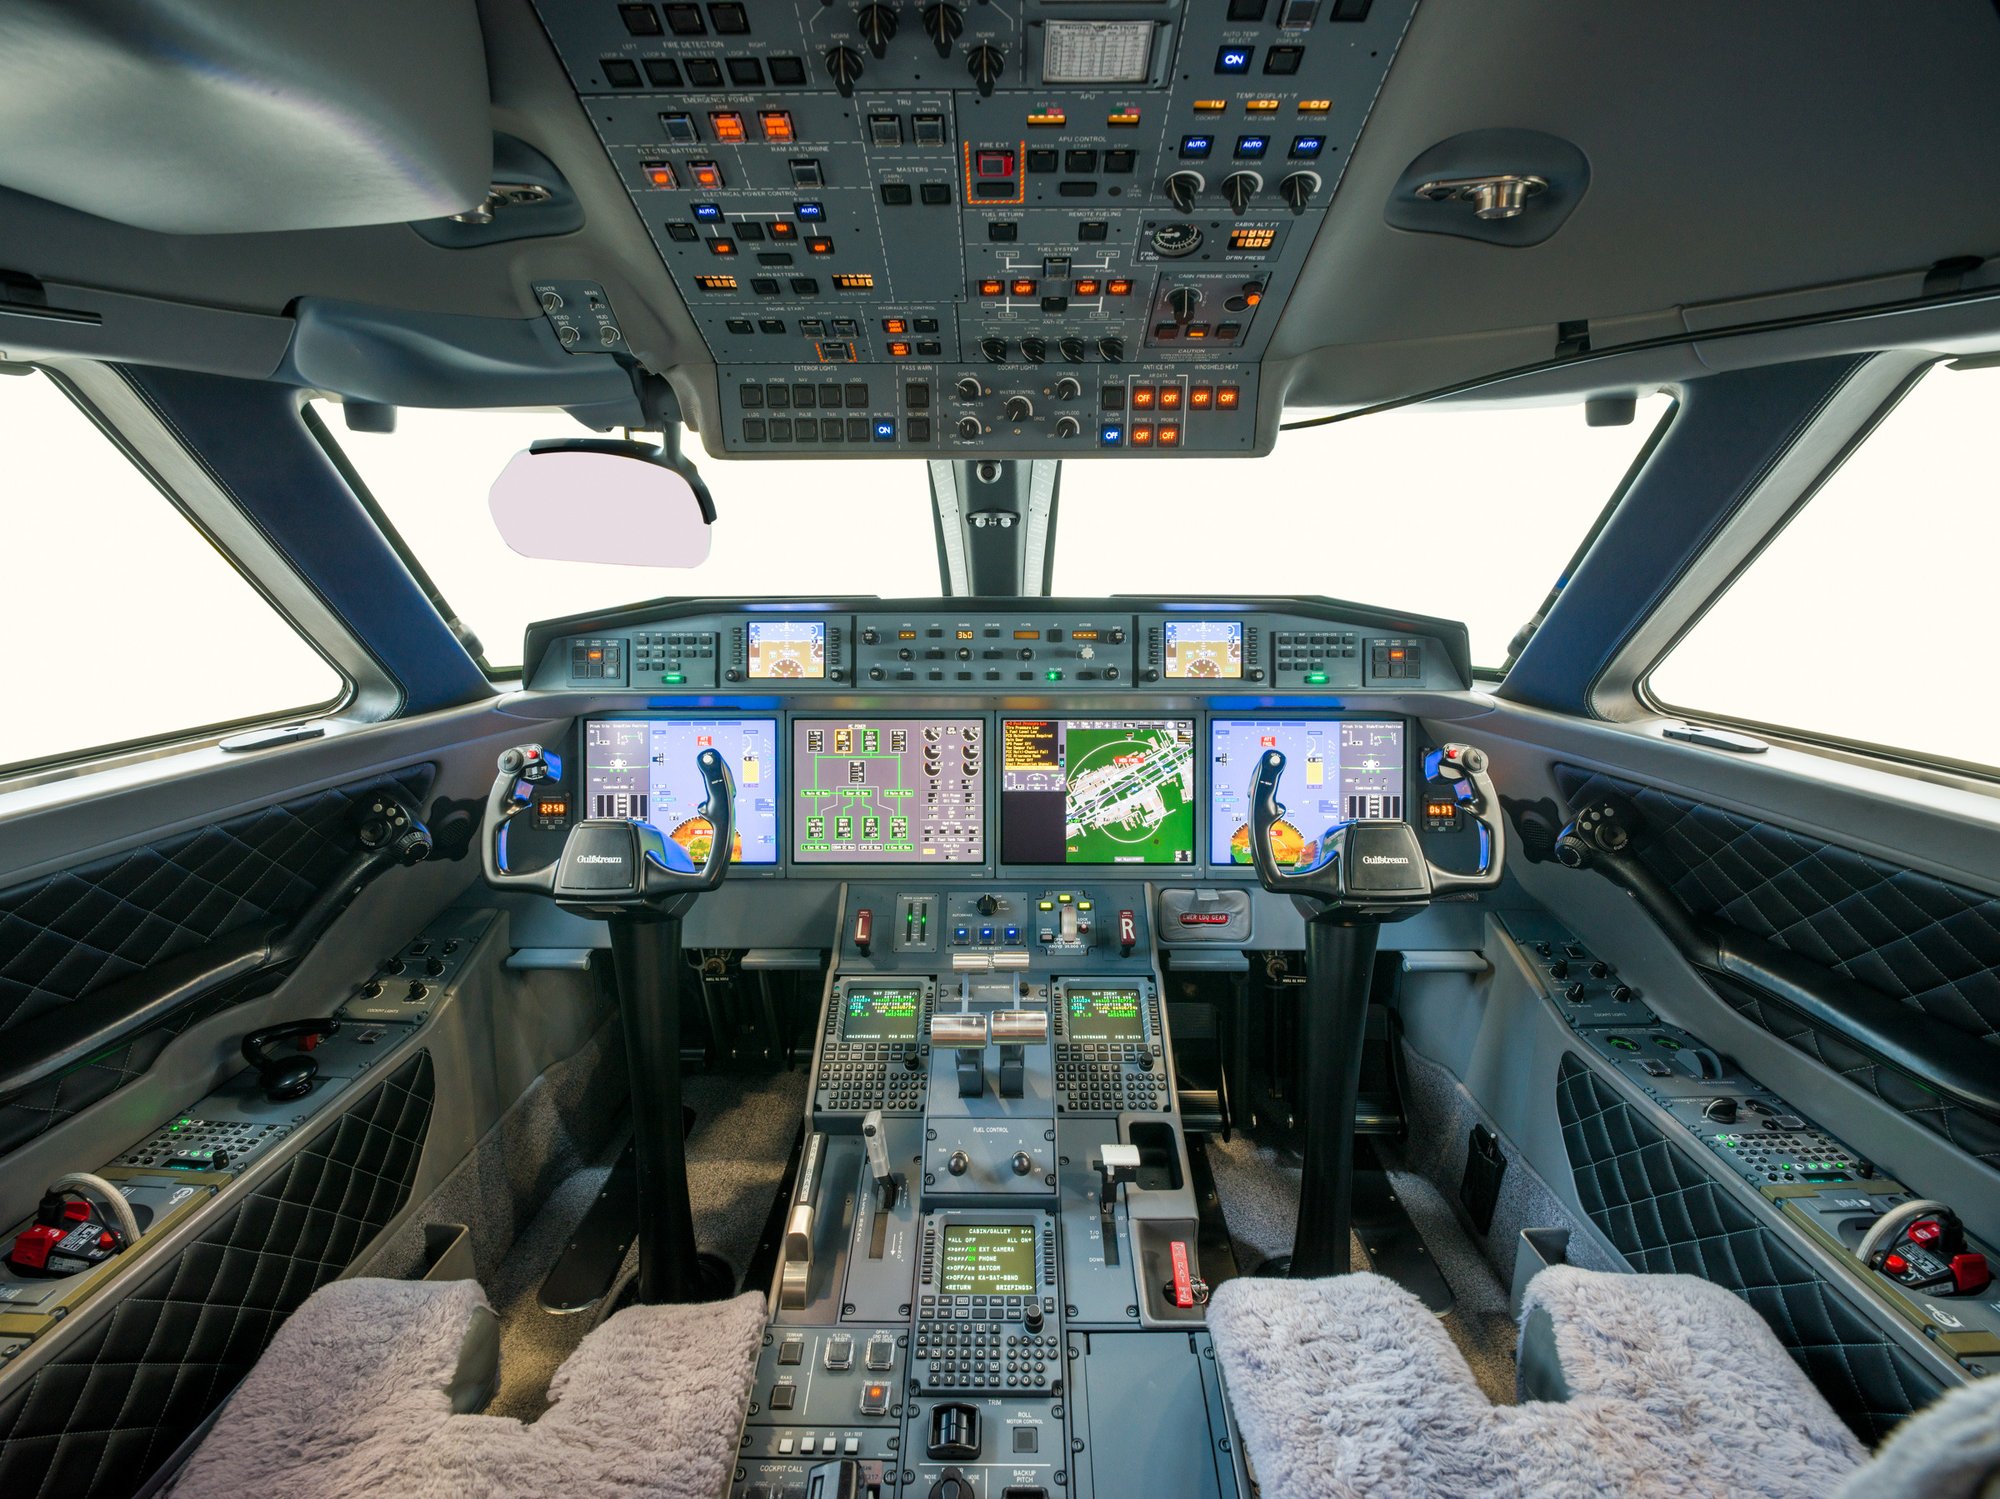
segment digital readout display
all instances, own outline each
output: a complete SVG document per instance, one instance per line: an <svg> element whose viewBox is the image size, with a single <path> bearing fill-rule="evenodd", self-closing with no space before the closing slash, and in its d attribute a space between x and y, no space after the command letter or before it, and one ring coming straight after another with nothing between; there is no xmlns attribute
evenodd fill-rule
<svg viewBox="0 0 2000 1499"><path fill-rule="evenodd" d="M916 986L884 984L851 986L845 994L841 1039L846 1042L898 1043L917 1039L921 1015L921 991Z"/></svg>
<svg viewBox="0 0 2000 1499"><path fill-rule="evenodd" d="M985 1224L947 1223L943 1229L938 1291L945 1295L1030 1296L1038 1293L1036 1228L1031 1224Z"/></svg>
<svg viewBox="0 0 2000 1499"><path fill-rule="evenodd" d="M1136 987L1072 987L1066 990L1066 1020L1065 1039L1071 1042L1089 1044L1137 1042L1144 1039L1140 992Z"/></svg>
<svg viewBox="0 0 2000 1499"><path fill-rule="evenodd" d="M745 628L746 674L752 680L824 679L826 672L826 627L823 622L770 621L748 623Z"/></svg>

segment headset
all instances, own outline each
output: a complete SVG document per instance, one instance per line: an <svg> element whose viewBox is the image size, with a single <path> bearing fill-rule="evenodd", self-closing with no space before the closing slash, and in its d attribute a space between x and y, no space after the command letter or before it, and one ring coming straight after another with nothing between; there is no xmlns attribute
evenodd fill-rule
<svg viewBox="0 0 2000 1499"><path fill-rule="evenodd" d="M265 1096L272 1101L285 1101L300 1098L308 1093L318 1072L317 1059L299 1050L275 1057L265 1049L278 1042L331 1035L340 1030L340 1023L332 1017L287 1022L250 1033L242 1041L241 1050L246 1061L257 1070Z"/></svg>

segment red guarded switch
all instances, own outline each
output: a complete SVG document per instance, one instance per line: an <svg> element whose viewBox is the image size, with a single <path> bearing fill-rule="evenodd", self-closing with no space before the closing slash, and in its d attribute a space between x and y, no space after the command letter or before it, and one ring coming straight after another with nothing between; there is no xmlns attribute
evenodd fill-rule
<svg viewBox="0 0 2000 1499"><path fill-rule="evenodd" d="M1941 1246L1945 1233L1943 1225L1937 1219L1918 1219L1910 1225L1907 1231L1907 1236L1911 1242L1927 1249L1936 1249Z"/></svg>
<svg viewBox="0 0 2000 1499"><path fill-rule="evenodd" d="M1126 909L1118 912L1118 938L1121 956L1130 956L1136 944L1136 923L1134 911Z"/></svg>
<svg viewBox="0 0 2000 1499"><path fill-rule="evenodd" d="M1175 1307L1192 1308L1195 1303L1191 1269L1186 1242L1175 1240L1170 1247L1172 1278L1172 1294Z"/></svg>
<svg viewBox="0 0 2000 1499"><path fill-rule="evenodd" d="M873 916L871 908L860 908L856 914L853 936L855 949L863 956L869 956L872 946Z"/></svg>
<svg viewBox="0 0 2000 1499"><path fill-rule="evenodd" d="M1992 1277L1985 1256L1977 1252L1966 1252L1955 1255L1949 1262L1956 1294L1970 1295L1980 1293L1991 1283Z"/></svg>
<svg viewBox="0 0 2000 1499"><path fill-rule="evenodd" d="M65 1237L65 1230L59 1227L39 1224L25 1229L16 1236L12 1250L8 1258L10 1265L22 1270L45 1270L50 1252Z"/></svg>

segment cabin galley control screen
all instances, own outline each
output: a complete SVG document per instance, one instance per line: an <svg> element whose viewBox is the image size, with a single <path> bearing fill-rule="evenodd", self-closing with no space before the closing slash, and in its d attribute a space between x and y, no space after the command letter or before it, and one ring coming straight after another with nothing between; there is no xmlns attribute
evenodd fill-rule
<svg viewBox="0 0 2000 1499"><path fill-rule="evenodd" d="M1285 812L1273 829L1274 852L1281 866L1295 865L1304 847L1341 822L1365 819L1402 819L1405 813L1405 726L1401 721L1321 718L1231 719L1217 717L1211 721L1210 819L1211 863L1250 865L1248 821L1258 758L1274 747L1287 759L1276 793Z"/></svg>
<svg viewBox="0 0 2000 1499"><path fill-rule="evenodd" d="M1001 791L1002 859L1009 863L1088 865L1139 864L1180 865L1193 863L1195 844L1194 735L1191 720L1110 718L1102 719L1003 719L1003 775Z"/></svg>
<svg viewBox="0 0 2000 1499"><path fill-rule="evenodd" d="M943 1228L938 1283L939 1292L946 1295L1031 1296L1038 1293L1036 1229L1033 1224L982 1224L948 1223Z"/></svg>
<svg viewBox="0 0 2000 1499"><path fill-rule="evenodd" d="M685 850L697 866L706 861L714 830L702 813L708 793L695 759L701 749L713 748L722 755L736 786L732 861L748 864L775 864L778 859L777 721L769 717L699 720L637 719L587 720L585 730L583 815L590 818L630 819L650 823Z"/></svg>
<svg viewBox="0 0 2000 1499"><path fill-rule="evenodd" d="M797 863L901 864L910 863L982 863L985 858L984 791L985 725L977 719L795 719L793 725L793 853Z"/></svg>

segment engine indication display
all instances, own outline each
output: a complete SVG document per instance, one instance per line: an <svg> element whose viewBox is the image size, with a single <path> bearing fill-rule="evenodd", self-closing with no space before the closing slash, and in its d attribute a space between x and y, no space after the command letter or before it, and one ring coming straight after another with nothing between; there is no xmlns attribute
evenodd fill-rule
<svg viewBox="0 0 2000 1499"><path fill-rule="evenodd" d="M943 1228L937 1290L944 1295L1031 1296L1038 1293L1036 1228L1029 1223L947 1223Z"/></svg>
<svg viewBox="0 0 2000 1499"><path fill-rule="evenodd" d="M1065 990L1065 1039L1073 1043L1092 1044L1137 1042L1144 1039L1140 991L1136 987L1122 986L1089 987L1071 986Z"/></svg>
<svg viewBox="0 0 2000 1499"><path fill-rule="evenodd" d="M845 991L841 1036L843 1043L900 1043L916 1040L921 1017L922 991L914 984L854 984Z"/></svg>
<svg viewBox="0 0 2000 1499"><path fill-rule="evenodd" d="M1168 621L1162 626L1163 674L1166 679L1241 679L1243 671L1243 625L1239 622L1204 622Z"/></svg>
<svg viewBox="0 0 2000 1499"><path fill-rule="evenodd" d="M826 674L826 625L822 622L780 621L756 621L745 625L746 673L750 680L782 680L823 679Z"/></svg>
<svg viewBox="0 0 2000 1499"><path fill-rule="evenodd" d="M1002 723L1004 750L1001 808L1003 858L1012 863L1089 865L1193 863L1194 856L1194 766L1192 721L1179 719L1009 720Z"/></svg>
<svg viewBox="0 0 2000 1499"><path fill-rule="evenodd" d="M1211 863L1247 865L1251 862L1248 820L1258 757L1269 748L1283 752L1287 761L1277 792L1285 811L1273 830L1274 851L1281 865L1292 866L1330 828L1346 821L1403 817L1405 808L1404 724L1399 721L1339 719L1216 719L1211 720Z"/></svg>
<svg viewBox="0 0 2000 1499"><path fill-rule="evenodd" d="M650 823L680 846L698 866L706 860L715 831L702 812L707 792L695 760L700 749L715 748L730 768L736 791L731 861L749 864L775 864L778 859L777 721L772 718L587 720L585 727L583 811L590 818L630 819Z"/></svg>
<svg viewBox="0 0 2000 1499"><path fill-rule="evenodd" d="M801 863L979 863L984 861L984 724L978 720L844 720L798 719L793 722L794 806L794 858Z"/></svg>

